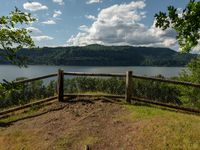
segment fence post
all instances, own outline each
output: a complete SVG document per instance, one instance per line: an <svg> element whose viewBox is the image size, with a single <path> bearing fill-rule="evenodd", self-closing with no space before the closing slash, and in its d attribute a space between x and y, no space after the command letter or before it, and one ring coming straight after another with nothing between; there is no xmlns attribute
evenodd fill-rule
<svg viewBox="0 0 200 150"><path fill-rule="evenodd" d="M58 72L57 86L58 100L58 101L62 102L64 99L64 74L63 70L59 69Z"/></svg>
<svg viewBox="0 0 200 150"><path fill-rule="evenodd" d="M132 71L127 71L126 74L126 85L125 94L125 98L126 102L131 103L132 91Z"/></svg>

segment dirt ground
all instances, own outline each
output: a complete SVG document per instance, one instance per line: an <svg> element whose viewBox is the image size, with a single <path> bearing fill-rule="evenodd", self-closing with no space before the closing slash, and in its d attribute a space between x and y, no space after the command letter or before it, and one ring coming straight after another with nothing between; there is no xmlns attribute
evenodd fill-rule
<svg viewBox="0 0 200 150"><path fill-rule="evenodd" d="M134 135L133 128L131 122L125 121L121 121L122 116L128 113L123 106L118 104L112 103L105 101L99 101L79 100L78 102L66 103L58 103L48 107L40 111L41 115L34 116L23 120L23 118L18 121L13 123L6 127L1 127L0 132L0 140L1 150L8 149L6 150L15 149L33 149L37 150L39 149L43 150L50 149L48 150L61 149L76 149L78 150L85 149L87 144L91 149L111 149L115 150L116 148L121 149L133 149L134 144L129 137Z"/></svg>
<svg viewBox="0 0 200 150"><path fill-rule="evenodd" d="M87 99L78 99L75 103L75 101L68 103L58 103L58 102L40 109L33 113L33 112L25 117L21 116L16 119L11 119L10 124L9 122L5 123L0 122L0 150L85 150L87 145L92 150L113 150L156 149L174 149L172 148L183 149L188 148L197 149L200 145L199 139L200 135L200 117L173 112L148 107L128 106L132 111L128 110L126 105L117 103L110 102L104 99L91 100Z"/></svg>

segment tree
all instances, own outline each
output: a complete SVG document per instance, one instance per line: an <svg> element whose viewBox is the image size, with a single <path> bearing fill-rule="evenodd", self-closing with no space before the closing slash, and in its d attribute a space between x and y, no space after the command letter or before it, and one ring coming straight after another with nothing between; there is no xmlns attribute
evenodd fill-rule
<svg viewBox="0 0 200 150"><path fill-rule="evenodd" d="M172 27L177 33L177 39L179 44L182 51L183 52L189 52L194 47L198 44L198 40L200 40L200 1L196 2L195 0L190 0L185 9L180 13L179 14L178 9L173 6L169 6L168 9L168 13L160 12L159 13L155 15L156 21L156 27L163 28L161 29L165 30L170 27Z"/></svg>
<svg viewBox="0 0 200 150"><path fill-rule="evenodd" d="M181 81L185 81L195 83L200 84L200 57L196 57L198 58L192 60L187 66L187 69L184 70L180 73L179 78ZM200 108L200 90L199 88L189 87L181 86L179 87L181 94L181 98L186 105L197 108Z"/></svg>
<svg viewBox="0 0 200 150"><path fill-rule="evenodd" d="M4 50L0 50L0 55L3 59L12 63L12 64L16 64L20 66L24 66L25 64L25 57L21 56L20 56L16 53L21 49L25 47L29 48L34 47L34 42L29 34L31 31L25 28L16 28L18 27L27 24L27 25L36 20L34 19L36 18L31 17L31 15L32 14L23 12L16 8L15 9L15 10L11 12L9 16L4 16L0 17L0 48L1 48Z"/></svg>

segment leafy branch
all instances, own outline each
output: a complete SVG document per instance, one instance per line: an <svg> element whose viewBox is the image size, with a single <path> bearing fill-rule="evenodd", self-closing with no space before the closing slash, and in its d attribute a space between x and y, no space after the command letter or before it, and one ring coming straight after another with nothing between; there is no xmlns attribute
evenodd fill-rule
<svg viewBox="0 0 200 150"><path fill-rule="evenodd" d="M27 25L35 21L36 19L32 17L30 13L23 12L21 11L17 8L15 8L15 10L11 12L9 16L4 16L0 17L0 47L2 47L4 49L0 51L0 56L1 56L6 60L10 62L19 66L25 66L25 62L26 58L22 56L17 55L17 52L24 47L31 48L35 46L34 42L29 34L31 31L25 28L16 28L17 25L22 25L26 24Z"/></svg>
<svg viewBox="0 0 200 150"><path fill-rule="evenodd" d="M156 27L158 27L164 30L171 27L172 28L177 32L177 39L180 46L180 48L182 51L183 52L187 52L191 51L191 49L197 45L199 40L200 40L200 1L196 2L195 0L190 0L185 9L180 13L177 8L176 8L173 6L169 6L168 9L168 13L160 12L157 14L155 14L156 22Z"/></svg>

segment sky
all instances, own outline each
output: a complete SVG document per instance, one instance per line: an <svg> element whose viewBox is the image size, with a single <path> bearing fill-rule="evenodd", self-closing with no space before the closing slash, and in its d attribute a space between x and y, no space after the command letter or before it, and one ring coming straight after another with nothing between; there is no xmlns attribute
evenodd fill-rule
<svg viewBox="0 0 200 150"><path fill-rule="evenodd" d="M90 44L117 45L148 46L161 47L169 47L177 50L176 32L172 29L164 31L155 27L154 15L160 11L165 11L170 4L178 8L184 8L189 0L0 0L0 16L7 15L16 7L23 11L31 13L38 20L25 28L27 28L32 31L31 35L37 46L41 47L46 46L52 47L59 46L82 46Z"/></svg>

